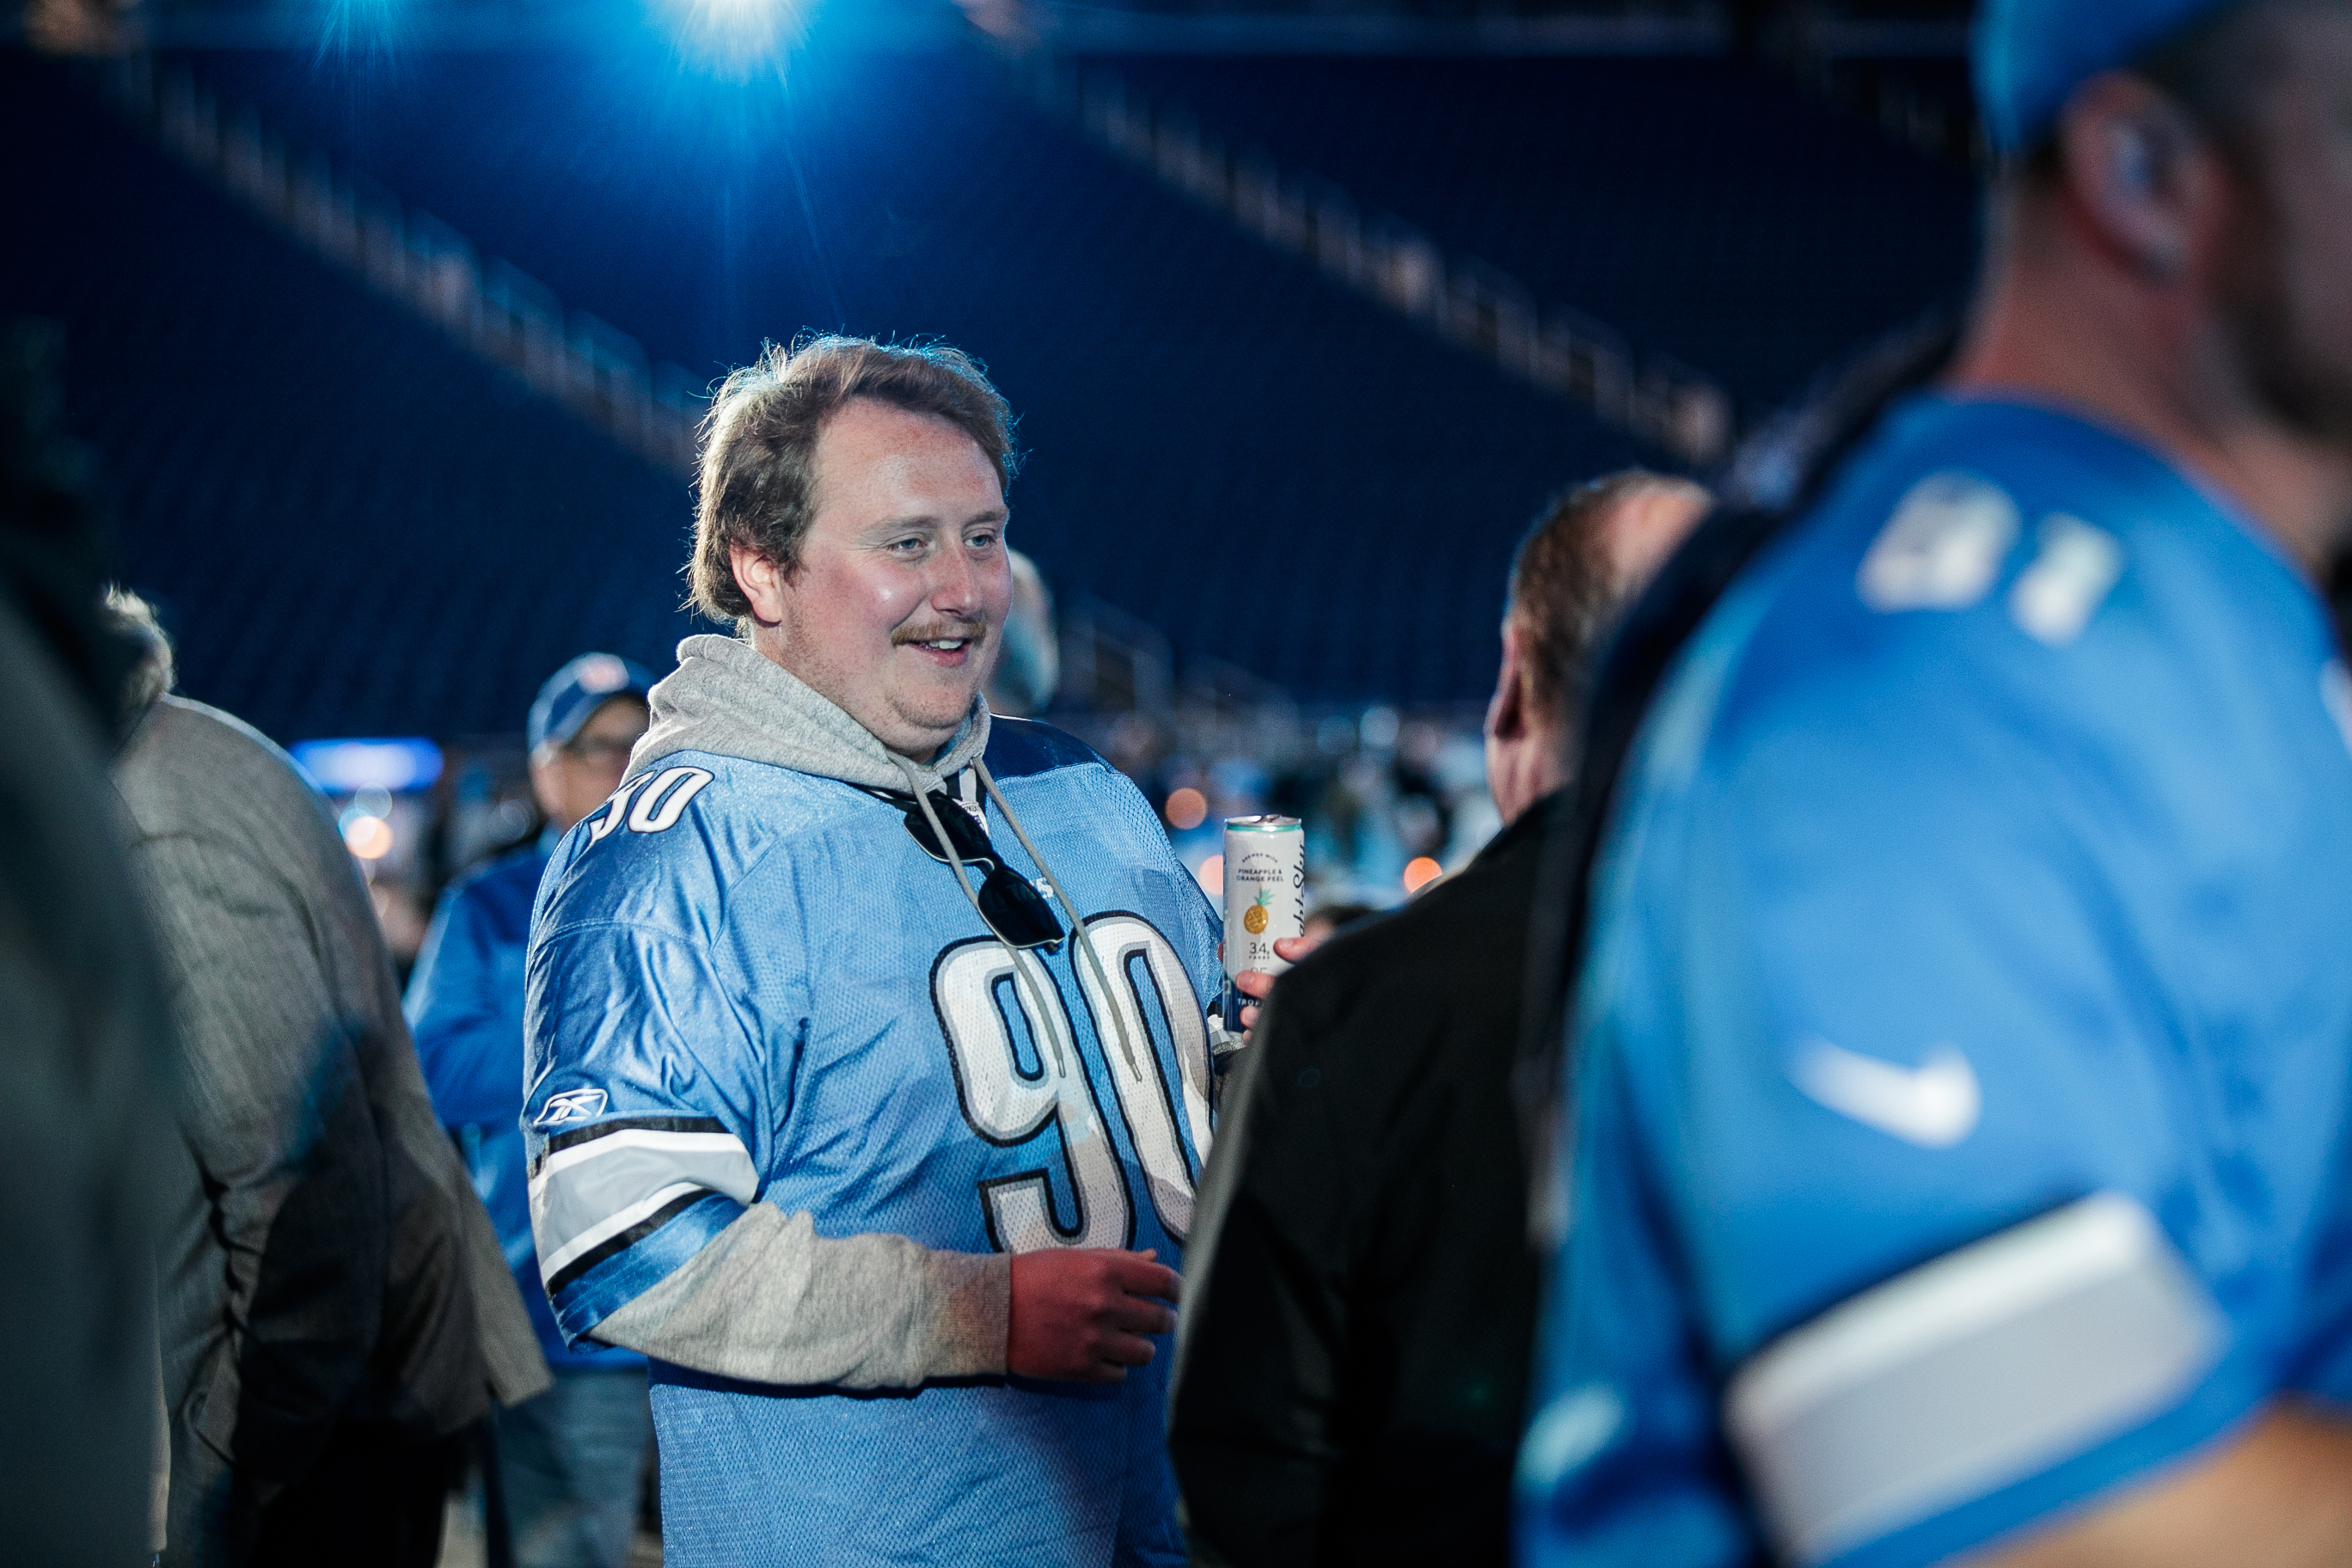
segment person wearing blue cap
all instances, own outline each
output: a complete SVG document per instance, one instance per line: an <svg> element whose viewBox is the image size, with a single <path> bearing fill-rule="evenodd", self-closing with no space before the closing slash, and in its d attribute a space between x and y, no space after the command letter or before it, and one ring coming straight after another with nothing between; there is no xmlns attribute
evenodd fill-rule
<svg viewBox="0 0 2352 1568"><path fill-rule="evenodd" d="M644 1360L629 1351L567 1347L542 1289L532 1240L523 1136L525 961L532 904L555 840L612 795L648 721L649 671L615 655L593 651L574 658L546 681L529 712L527 736L532 788L548 824L539 841L457 880L440 900L404 1005L436 1112L464 1147L475 1186L491 1217L555 1379L550 1393L498 1414L496 1434L499 1486L516 1563L523 1568L621 1568L635 1539L640 1478L652 1429Z"/></svg>
<svg viewBox="0 0 2352 1568"><path fill-rule="evenodd" d="M1596 713L1623 696L1626 745L1596 843L1552 1210L1559 1231L1517 1484L1523 1562L1693 1568L1767 1563L1897 1568L1957 1559L2004 1568L2352 1563L2352 685L2318 584L2352 539L2352 6L2340 0L1990 0L1975 44L1984 123L2001 156L1979 297L1934 382L1854 418L1790 507L1719 514L1670 569L1601 679Z"/></svg>

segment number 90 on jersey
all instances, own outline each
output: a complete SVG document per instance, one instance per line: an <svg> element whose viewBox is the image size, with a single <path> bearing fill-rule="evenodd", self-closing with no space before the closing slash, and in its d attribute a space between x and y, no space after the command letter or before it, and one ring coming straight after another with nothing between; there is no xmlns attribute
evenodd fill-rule
<svg viewBox="0 0 2352 1568"><path fill-rule="evenodd" d="M1016 1253L1051 1247L1127 1247L1135 1238L1133 1200L1081 1047L1066 993L1051 966L1033 950L1013 953L991 938L950 945L933 964L932 989L965 1121L980 1137L998 1146L1020 1146L1056 1131L1074 1214L1058 1214L1047 1172L1042 1167L978 1184L987 1230L997 1249ZM1140 916L1121 911L1089 918L1084 929L1113 991L1103 996L1093 967L1073 950L1069 961L1119 1116L1136 1153L1147 1196L1164 1232L1180 1244L1191 1231L1197 1163L1207 1155L1209 1053L1204 1016L1190 979L1168 939ZM1171 1056L1179 1067L1171 1086L1161 1063ZM1120 1024L1132 1048L1132 1065L1120 1044ZM1186 1126L1197 1142L1197 1152L1186 1148Z"/></svg>

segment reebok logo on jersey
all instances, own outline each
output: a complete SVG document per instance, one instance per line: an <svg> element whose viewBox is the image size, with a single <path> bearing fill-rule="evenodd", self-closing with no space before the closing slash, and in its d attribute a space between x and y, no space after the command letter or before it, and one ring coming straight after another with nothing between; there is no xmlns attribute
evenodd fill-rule
<svg viewBox="0 0 2352 1568"><path fill-rule="evenodd" d="M601 1089L581 1089L560 1092L551 1097L532 1124L539 1128L552 1128L593 1120L604 1110L608 1102L607 1091Z"/></svg>
<svg viewBox="0 0 2352 1568"><path fill-rule="evenodd" d="M1936 1047L1918 1068L1908 1068L1840 1047L1818 1037L1801 1048L1789 1074L1797 1087L1818 1103L1874 1129L1927 1149L1948 1148L1969 1137L1980 1118L1982 1101L1979 1083L1967 1058L1950 1045Z"/></svg>

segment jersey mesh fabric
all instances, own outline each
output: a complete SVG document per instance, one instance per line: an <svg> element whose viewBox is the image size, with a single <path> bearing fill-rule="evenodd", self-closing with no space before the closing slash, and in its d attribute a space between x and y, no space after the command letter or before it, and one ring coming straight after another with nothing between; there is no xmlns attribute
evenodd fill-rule
<svg viewBox="0 0 2352 1568"><path fill-rule="evenodd" d="M998 719L985 761L1040 850L1098 928L1126 933L1128 962L1108 958L1143 1021L1131 1075L1066 942L1031 973L1050 1016L1045 1043L1032 1037L1028 995L991 967L1001 953L950 878L908 833L899 807L848 784L740 759L680 752L566 837L542 888L530 968L533 1159L621 1121L667 1137L738 1139L758 1180L757 1200L811 1215L820 1236L897 1233L935 1248L984 1253L1012 1239L1150 1248L1177 1265L1206 1130L1202 1005L1219 977L1212 910L1135 788L1075 741L1041 725ZM880 1394L751 1387L654 1363L667 1551L681 1563L963 1562L1076 1565L1182 1560L1160 1440L1167 1346L1153 1364L1107 1391L992 1381ZM574 1336L672 1271L740 1211L740 1197L701 1186L658 1194L656 1210L551 1272L559 1318ZM1043 1178L1055 1234L1016 1228L1028 1177ZM990 838L1015 870L1037 877L1000 816L989 815ZM1055 1036L1075 1059L1058 1095L1053 1068ZM690 801L670 813L657 793L692 785Z"/></svg>
<svg viewBox="0 0 2352 1568"><path fill-rule="evenodd" d="M2298 574L2252 531L2148 453L2094 426L2044 409L1926 397L1902 407L1814 512L1738 584L1704 624L1650 714L1598 873L1580 1018L1570 1233L1556 1263L1519 1487L1528 1561L1686 1568L1763 1561L1766 1547L1719 1415L1724 1382L1779 1336L1910 1268L2094 1193L2122 1193L2151 1212L2228 1326L2210 1369L2157 1408L1842 1546L1827 1560L1871 1566L1932 1563L2147 1472L2221 1434L2281 1387L2352 1399L2352 1228L2345 1159L2352 984L2340 948L2352 921L2352 704L2323 608ZM1802 1092L1800 1057L1829 1047L1909 1071L1948 1051L1981 1099L1926 1129L1874 1124ZM1940 495L1948 513L1905 564L1890 555L1907 502Z"/></svg>

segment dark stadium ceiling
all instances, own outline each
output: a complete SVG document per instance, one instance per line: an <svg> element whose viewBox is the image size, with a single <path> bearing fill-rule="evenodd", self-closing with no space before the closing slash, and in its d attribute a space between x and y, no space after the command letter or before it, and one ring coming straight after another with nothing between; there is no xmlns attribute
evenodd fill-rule
<svg viewBox="0 0 2352 1568"><path fill-rule="evenodd" d="M594 42L666 15L705 26L822 8L827 28L869 32L877 43L919 44L954 36L967 20L1008 39L1035 41L1066 53L1734 55L1804 69L1832 68L1845 62L1952 61L1963 51L1969 5L1951 0L1687 0L1597 5L1590 0L0 0L10 30L59 52L104 52L142 44L170 48L317 47L506 47Z"/></svg>
<svg viewBox="0 0 2352 1568"><path fill-rule="evenodd" d="M14 35L56 55L122 55L146 49L175 51L296 49L389 58L405 51L650 47L728 76L760 76L792 54L796 40L823 35L833 47L940 48L981 38L1013 57L1199 57L1717 58L1741 63L1877 125L1891 139L1948 163L1983 162L1964 67L1969 0L0 0L0 44Z"/></svg>

